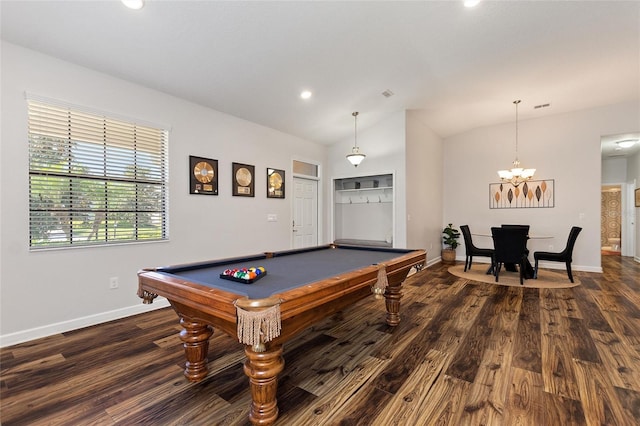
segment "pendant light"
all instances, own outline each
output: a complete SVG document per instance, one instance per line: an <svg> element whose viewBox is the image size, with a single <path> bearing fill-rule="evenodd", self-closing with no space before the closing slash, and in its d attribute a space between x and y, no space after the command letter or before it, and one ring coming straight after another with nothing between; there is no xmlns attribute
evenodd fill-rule
<svg viewBox="0 0 640 426"><path fill-rule="evenodd" d="M525 169L521 167L518 157L518 105L521 101L517 100L513 102L516 107L516 140L515 138L516 156L511 169L498 171L499 176L503 182L512 184L515 188L523 182L530 180L533 176L536 170L537 169Z"/></svg>
<svg viewBox="0 0 640 426"><path fill-rule="evenodd" d="M351 153L346 156L350 163L356 167L362 162L366 155L360 152L357 143L357 116L360 114L357 112L353 112L352 115L354 118L354 146Z"/></svg>

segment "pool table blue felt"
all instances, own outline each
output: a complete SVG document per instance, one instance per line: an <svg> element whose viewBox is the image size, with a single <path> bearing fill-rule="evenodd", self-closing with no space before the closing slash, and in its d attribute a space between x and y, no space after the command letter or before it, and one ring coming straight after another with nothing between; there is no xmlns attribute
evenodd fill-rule
<svg viewBox="0 0 640 426"><path fill-rule="evenodd" d="M413 250L395 249L380 250L374 249L358 249L347 247L315 250L289 255L280 255L270 258L260 255L236 259L230 259L230 263L213 262L208 264L204 262L197 265L160 268L156 271L163 274L181 277L196 283L210 287L214 287L253 299L263 298L321 280L392 259ZM252 284L246 284L222 279L218 276L226 269L256 267L264 266L268 275Z"/></svg>

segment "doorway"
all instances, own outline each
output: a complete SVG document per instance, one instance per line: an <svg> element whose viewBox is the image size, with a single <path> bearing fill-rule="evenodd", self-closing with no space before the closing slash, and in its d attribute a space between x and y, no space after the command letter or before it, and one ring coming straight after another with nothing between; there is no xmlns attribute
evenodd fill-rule
<svg viewBox="0 0 640 426"><path fill-rule="evenodd" d="M621 256L622 238L622 190L621 185L603 185L601 189L601 251L602 255L612 255Z"/></svg>

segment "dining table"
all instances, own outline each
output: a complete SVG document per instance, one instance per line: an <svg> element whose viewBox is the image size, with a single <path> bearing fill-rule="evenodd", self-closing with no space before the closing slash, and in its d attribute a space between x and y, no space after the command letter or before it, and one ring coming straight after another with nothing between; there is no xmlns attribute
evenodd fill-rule
<svg viewBox="0 0 640 426"><path fill-rule="evenodd" d="M528 239L549 239L553 238L552 236L542 235L530 234L526 237L528 237ZM472 231L472 235L477 236L492 238L492 234L490 232L486 233L473 233Z"/></svg>
<svg viewBox="0 0 640 426"><path fill-rule="evenodd" d="M523 274L525 279L532 279L534 276L534 269L527 255L525 265L525 270ZM527 237L528 240L537 240L550 239L554 237L548 235L544 235L528 234ZM473 236L493 238L491 232L471 232ZM505 264L505 270L512 272L517 272L517 268L515 264ZM494 274L494 266L492 261L492 263L485 274L492 275Z"/></svg>

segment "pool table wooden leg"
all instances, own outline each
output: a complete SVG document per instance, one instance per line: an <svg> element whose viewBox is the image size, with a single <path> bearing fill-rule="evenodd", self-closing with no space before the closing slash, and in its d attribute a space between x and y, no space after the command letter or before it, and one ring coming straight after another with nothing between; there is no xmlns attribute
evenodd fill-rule
<svg viewBox="0 0 640 426"><path fill-rule="evenodd" d="M393 282L390 278L388 285L384 294L387 313L386 321L389 326L395 326L399 325L400 321L400 300L402 297L402 285L403 281L401 280L398 282Z"/></svg>
<svg viewBox="0 0 640 426"><path fill-rule="evenodd" d="M249 378L252 400L249 419L254 425L270 425L278 418L278 410L276 397L277 389L277 377L284 367L284 360L282 356L283 349L281 345L267 345L265 352L255 352L250 345L245 346L245 352L247 359L244 365L244 372Z"/></svg>
<svg viewBox="0 0 640 426"><path fill-rule="evenodd" d="M180 320L183 329L180 333L180 338L183 342L186 358L186 362L184 374L187 379L192 382L197 382L205 378L208 372L207 365L207 359L209 339L213 332L212 327L202 322L197 321L181 315Z"/></svg>

